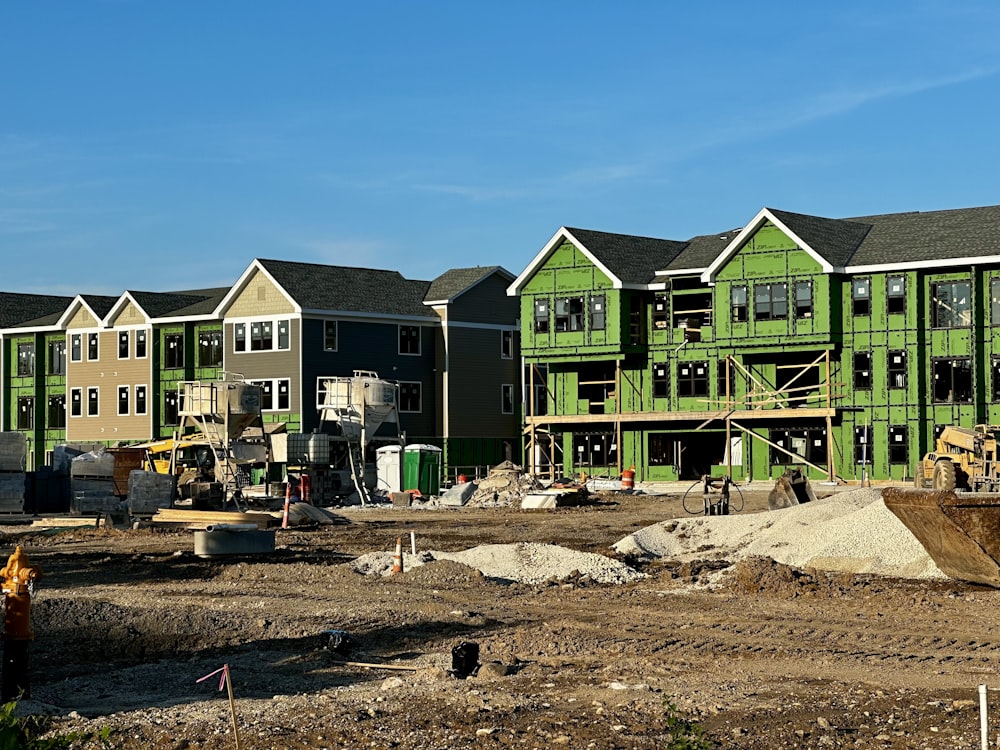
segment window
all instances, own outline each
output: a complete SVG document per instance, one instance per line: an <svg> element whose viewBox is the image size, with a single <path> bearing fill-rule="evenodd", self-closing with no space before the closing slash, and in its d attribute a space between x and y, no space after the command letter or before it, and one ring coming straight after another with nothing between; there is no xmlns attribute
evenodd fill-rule
<svg viewBox="0 0 1000 750"><path fill-rule="evenodd" d="M71 361L74 362L82 362L82 334L72 334L70 337Z"/></svg>
<svg viewBox="0 0 1000 750"><path fill-rule="evenodd" d="M1000 358L994 357L991 364L991 372L992 376L991 387L992 401L1000 401Z"/></svg>
<svg viewBox="0 0 1000 750"><path fill-rule="evenodd" d="M65 428L66 424L66 397L62 395L48 397L46 427L56 429Z"/></svg>
<svg viewBox="0 0 1000 750"><path fill-rule="evenodd" d="M652 311L652 325L654 330L660 330L668 328L669 324L669 299L667 293L663 292L659 292L654 294L654 299Z"/></svg>
<svg viewBox="0 0 1000 750"><path fill-rule="evenodd" d="M332 321L328 320L324 322L324 350L334 352L338 350L338 321Z"/></svg>
<svg viewBox="0 0 1000 750"><path fill-rule="evenodd" d="M130 387L127 385L119 385L117 391L117 405L118 403L117 412L119 416L127 416L129 413L129 403Z"/></svg>
<svg viewBox="0 0 1000 750"><path fill-rule="evenodd" d="M549 314L548 301L545 299L536 299L534 305L534 333L548 333L549 329Z"/></svg>
<svg viewBox="0 0 1000 750"><path fill-rule="evenodd" d="M509 360L513 359L514 339L514 332L510 330L503 330L500 332L501 336L501 358Z"/></svg>
<svg viewBox="0 0 1000 750"><path fill-rule="evenodd" d="M707 362L678 362L678 397L702 397L708 395L709 387L708 366Z"/></svg>
<svg viewBox="0 0 1000 750"><path fill-rule="evenodd" d="M958 358L952 359L941 358L932 360L932 397L934 402L965 403L971 402L973 397L971 362L969 358Z"/></svg>
<svg viewBox="0 0 1000 750"><path fill-rule="evenodd" d="M871 280L863 277L852 281L852 311L854 316L869 316L871 313Z"/></svg>
<svg viewBox="0 0 1000 750"><path fill-rule="evenodd" d="M534 416L544 416L548 414L548 392L546 383L534 383Z"/></svg>
<svg viewBox="0 0 1000 750"><path fill-rule="evenodd" d="M889 464L901 464L907 466L909 465L908 450L908 431L906 426L894 426L890 425L888 431L889 444L888 449L888 460Z"/></svg>
<svg viewBox="0 0 1000 750"><path fill-rule="evenodd" d="M822 428L803 428L799 429L773 429L769 430L768 436L771 443L769 457L769 465L776 466L801 464L804 460L817 465L824 465L827 461L827 439L826 430Z"/></svg>
<svg viewBox="0 0 1000 750"><path fill-rule="evenodd" d="M172 391L167 391L164 396L163 424L167 425L179 425L179 396L176 390Z"/></svg>
<svg viewBox="0 0 1000 750"><path fill-rule="evenodd" d="M422 411L421 396L421 382L399 382L399 408L400 412L412 412L416 413Z"/></svg>
<svg viewBox="0 0 1000 750"><path fill-rule="evenodd" d="M501 414L513 414L514 408L514 386L511 384L503 384L501 387Z"/></svg>
<svg viewBox="0 0 1000 750"><path fill-rule="evenodd" d="M286 319L274 320L252 321L248 323L234 323L234 352L259 351L288 350L290 346L290 321Z"/></svg>
<svg viewBox="0 0 1000 750"><path fill-rule="evenodd" d="M131 337L130 332L126 330L127 331L120 331L118 338L118 359L128 359L130 355L130 341Z"/></svg>
<svg viewBox="0 0 1000 750"><path fill-rule="evenodd" d="M906 351L899 350L897 351L889 351L887 361L888 389L905 389L907 386L907 364Z"/></svg>
<svg viewBox="0 0 1000 750"><path fill-rule="evenodd" d="M21 396L17 400L17 424L16 429L21 430L30 430L34 428L34 398Z"/></svg>
<svg viewBox="0 0 1000 750"><path fill-rule="evenodd" d="M35 369L35 347L33 343L19 343L17 346L17 377L30 377L34 375Z"/></svg>
<svg viewBox="0 0 1000 750"><path fill-rule="evenodd" d="M747 295L748 289L746 285L735 285L731 287L732 322L747 322L748 318L748 299Z"/></svg>
<svg viewBox="0 0 1000 750"><path fill-rule="evenodd" d="M855 390L872 390L872 385L871 365L872 357L871 352L854 352L853 357L853 364L854 386Z"/></svg>
<svg viewBox="0 0 1000 750"><path fill-rule="evenodd" d="M652 382L653 398L669 398L670 385L668 364L665 362L660 363L654 363L653 367Z"/></svg>
<svg viewBox="0 0 1000 750"><path fill-rule="evenodd" d="M135 415L147 415L147 385L135 385Z"/></svg>
<svg viewBox="0 0 1000 750"><path fill-rule="evenodd" d="M794 313L796 319L807 319L813 317L813 296L812 281L796 281L794 285Z"/></svg>
<svg viewBox="0 0 1000 750"><path fill-rule="evenodd" d="M906 308L906 288L904 276L889 276L887 279L887 313L891 315L894 314L905 314Z"/></svg>
<svg viewBox="0 0 1000 750"><path fill-rule="evenodd" d="M591 330L604 330L606 326L606 316L605 295L595 295L590 297L590 324Z"/></svg>
<svg viewBox="0 0 1000 750"><path fill-rule="evenodd" d="M99 334L95 332L87 334L87 361L99 361Z"/></svg>
<svg viewBox="0 0 1000 750"><path fill-rule="evenodd" d="M99 416L99 387L87 387L87 417L94 417Z"/></svg>
<svg viewBox="0 0 1000 750"><path fill-rule="evenodd" d="M869 424L864 426L859 426L854 428L854 443L855 463L861 465L873 466L872 443L872 428Z"/></svg>
<svg viewBox="0 0 1000 750"><path fill-rule="evenodd" d="M991 303L990 309L991 313L990 323L995 326L1000 325L1000 278L993 278L990 283Z"/></svg>
<svg viewBox="0 0 1000 750"><path fill-rule="evenodd" d="M583 330L583 298L579 297L572 298L561 298L556 300L555 305L555 328L556 332L579 331Z"/></svg>
<svg viewBox="0 0 1000 750"><path fill-rule="evenodd" d="M936 328L969 327L971 323L971 286L969 282L946 282L931 284L932 325Z"/></svg>
<svg viewBox="0 0 1000 750"><path fill-rule="evenodd" d="M50 340L48 344L48 375L64 375L66 372L66 341L63 339Z"/></svg>
<svg viewBox="0 0 1000 750"><path fill-rule="evenodd" d="M398 326L398 338L399 354L412 355L419 355L421 350L420 341L420 326L404 325Z"/></svg>
<svg viewBox="0 0 1000 750"><path fill-rule="evenodd" d="M184 337L183 333L168 333L163 336L164 348L164 367L168 369L175 369L184 367Z"/></svg>
<svg viewBox="0 0 1000 750"><path fill-rule="evenodd" d="M647 442L649 465L654 466L679 466L682 446L677 436L665 433L650 433Z"/></svg>
<svg viewBox="0 0 1000 750"><path fill-rule="evenodd" d="M575 466L588 467L597 466L601 467L615 465L617 461L617 448L615 444L613 435L606 433L597 434L573 434L573 460Z"/></svg>
<svg viewBox="0 0 1000 750"><path fill-rule="evenodd" d="M199 331L198 363L200 367L221 367L223 360L223 351L222 332L218 330Z"/></svg>
<svg viewBox="0 0 1000 750"><path fill-rule="evenodd" d="M147 357L147 330L135 330L135 357L138 359L142 359Z"/></svg>
<svg viewBox="0 0 1000 750"><path fill-rule="evenodd" d="M261 411L290 411L290 381L287 377L278 379L260 380L249 381L253 384L261 387Z"/></svg>
<svg viewBox="0 0 1000 750"><path fill-rule="evenodd" d="M73 417L82 417L82 388L72 388L70 392L71 410L70 415Z"/></svg>
<svg viewBox="0 0 1000 750"><path fill-rule="evenodd" d="M755 321L782 320L787 319L788 302L787 297L787 284L783 283L761 284L755 286Z"/></svg>

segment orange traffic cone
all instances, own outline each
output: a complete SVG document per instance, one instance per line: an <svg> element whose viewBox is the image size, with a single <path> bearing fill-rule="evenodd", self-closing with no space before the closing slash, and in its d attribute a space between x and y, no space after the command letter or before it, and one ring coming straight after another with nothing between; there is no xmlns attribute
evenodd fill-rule
<svg viewBox="0 0 1000 750"><path fill-rule="evenodd" d="M403 573L403 561L402 552L401 537L397 537L396 546L393 561L393 566L391 570L392 575Z"/></svg>

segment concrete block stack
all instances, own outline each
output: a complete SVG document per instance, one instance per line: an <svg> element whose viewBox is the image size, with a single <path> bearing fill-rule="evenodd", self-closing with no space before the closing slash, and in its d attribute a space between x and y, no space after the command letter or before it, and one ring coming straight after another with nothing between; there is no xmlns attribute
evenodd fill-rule
<svg viewBox="0 0 1000 750"><path fill-rule="evenodd" d="M122 502L114 493L114 456L101 449L72 457L70 471L71 513L77 515L87 515L116 512L121 509Z"/></svg>
<svg viewBox="0 0 1000 750"><path fill-rule="evenodd" d="M161 508L167 508L171 507L177 488L175 475L139 470L134 470L129 473L128 484L127 506L131 516L152 516Z"/></svg>

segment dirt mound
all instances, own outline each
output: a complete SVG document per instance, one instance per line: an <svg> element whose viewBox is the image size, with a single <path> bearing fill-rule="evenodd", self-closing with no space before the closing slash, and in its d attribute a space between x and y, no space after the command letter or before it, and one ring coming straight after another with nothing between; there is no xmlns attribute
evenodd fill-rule
<svg viewBox="0 0 1000 750"><path fill-rule="evenodd" d="M478 507L491 507L510 506L518 504L525 494L541 489L542 485L532 476L523 474L521 468L508 460L492 468L487 477L477 483L477 488L467 504Z"/></svg>

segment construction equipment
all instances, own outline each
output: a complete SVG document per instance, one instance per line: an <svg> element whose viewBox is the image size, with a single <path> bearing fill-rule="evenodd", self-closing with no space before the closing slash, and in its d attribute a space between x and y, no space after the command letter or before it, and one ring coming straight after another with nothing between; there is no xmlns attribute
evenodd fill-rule
<svg viewBox="0 0 1000 750"><path fill-rule="evenodd" d="M997 463L997 442L995 433L1000 427L977 425L972 429L947 425L936 440L934 451L926 454L915 467L914 483L917 488L931 488L943 491L958 489L976 492L1000 492L1000 468Z"/></svg>
<svg viewBox="0 0 1000 750"><path fill-rule="evenodd" d="M883 490L883 502L916 537L942 572L953 578L1000 588L1000 495L890 487Z"/></svg>

